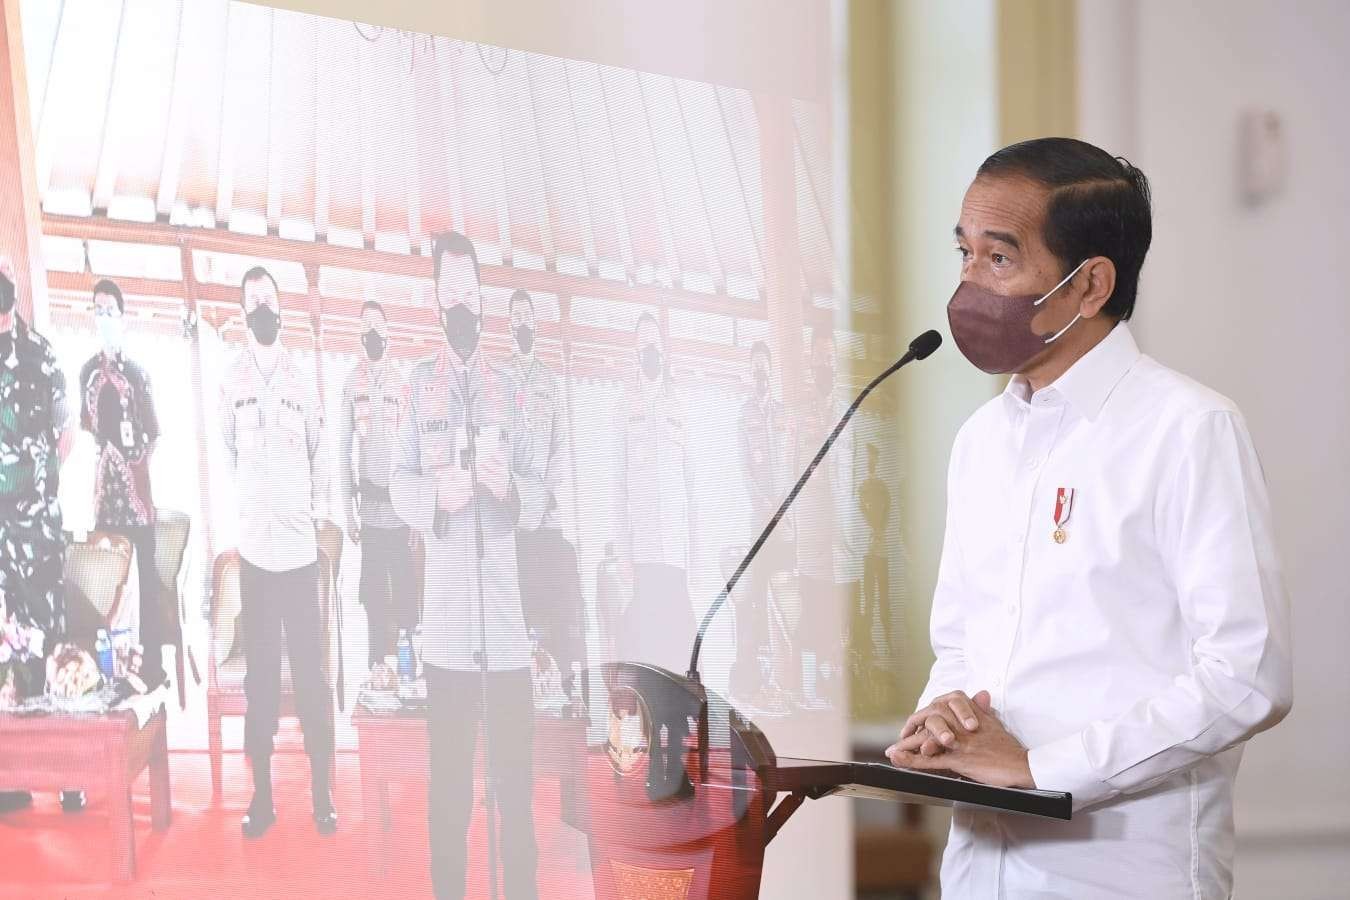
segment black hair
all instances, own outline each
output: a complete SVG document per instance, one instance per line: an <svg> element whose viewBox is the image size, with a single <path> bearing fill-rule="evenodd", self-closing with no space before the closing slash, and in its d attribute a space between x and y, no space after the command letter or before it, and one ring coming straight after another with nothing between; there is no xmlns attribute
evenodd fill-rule
<svg viewBox="0 0 1350 900"><path fill-rule="evenodd" d="M440 276L443 256L447 253L456 256L467 256L472 260L476 279L481 283L481 273L475 247L470 239L462 233L455 231L447 231L434 235L431 254L433 263L433 279L438 281Z"/></svg>
<svg viewBox="0 0 1350 900"><path fill-rule="evenodd" d="M367 300L362 303L361 314L369 310L374 310L380 313L381 317L387 320L387 314L382 304L375 300Z"/></svg>
<svg viewBox="0 0 1350 900"><path fill-rule="evenodd" d="M1145 175L1122 157L1115 157L1093 145L1071 138L1051 137L1029 140L1003 148L987 158L978 170L977 177L1024 177L1051 190L1046 203L1042 237L1047 247L1060 261L1064 275L1085 259L1100 255L1112 261L1116 271L1115 287L1102 310L1117 320L1129 320L1135 306L1139 276L1152 236L1150 189Z"/></svg>
<svg viewBox="0 0 1350 900"><path fill-rule="evenodd" d="M94 286L91 296L96 297L101 294L111 295L116 301L119 313L125 313L125 307L123 295L119 286L113 280L104 278L99 280Z"/></svg>
<svg viewBox="0 0 1350 900"><path fill-rule="evenodd" d="M749 358L753 361L756 355L762 354L772 360L772 355L769 346L764 340L756 340L751 345L749 351Z"/></svg>
<svg viewBox="0 0 1350 900"><path fill-rule="evenodd" d="M527 304L533 313L535 309L531 295L526 290L518 288L512 294L508 302L508 316L518 303L522 302Z"/></svg>
<svg viewBox="0 0 1350 900"><path fill-rule="evenodd" d="M257 265L252 267L244 273L240 283L240 305L244 306L244 289L248 283L261 280L264 277L271 281L280 302L280 292L279 287L275 278L264 266Z"/></svg>

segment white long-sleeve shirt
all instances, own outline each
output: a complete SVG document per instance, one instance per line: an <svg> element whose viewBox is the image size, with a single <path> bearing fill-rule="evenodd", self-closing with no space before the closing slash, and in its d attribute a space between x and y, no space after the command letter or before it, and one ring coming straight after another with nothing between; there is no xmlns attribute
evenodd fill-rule
<svg viewBox="0 0 1350 900"><path fill-rule="evenodd" d="M246 348L228 365L222 383L220 406L221 430L235 485L240 520L238 550L243 559L262 569L275 572L294 570L314 562L318 558L314 521L328 514L329 467L323 444L324 423L313 375L301 368L286 350L281 350L271 378L264 377L251 350Z"/></svg>
<svg viewBox="0 0 1350 900"><path fill-rule="evenodd" d="M1227 898L1232 890L1234 781L1244 741L1280 720L1292 704L1289 610L1274 547L1269 503L1260 464L1240 413L1229 400L1142 355L1123 322L1052 384L1033 394L1021 376L966 421L951 451L945 541L930 623L936 661L918 707L947 691L988 689L1000 719L1029 750L1029 766L1038 788L1073 792L1074 819L1062 822L957 808L942 868L943 898L1100 897ZM1056 499L1060 488L1074 491L1063 543L1054 541Z"/></svg>

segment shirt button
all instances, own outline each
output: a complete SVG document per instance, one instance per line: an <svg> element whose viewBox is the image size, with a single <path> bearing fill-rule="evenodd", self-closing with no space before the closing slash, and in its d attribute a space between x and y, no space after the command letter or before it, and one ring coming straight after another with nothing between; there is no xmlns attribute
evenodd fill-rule
<svg viewBox="0 0 1350 900"><path fill-rule="evenodd" d="M992 681L993 686L996 688L1001 687L1002 681L1000 677L995 677Z"/></svg>
<svg viewBox="0 0 1350 900"><path fill-rule="evenodd" d="M1016 613L1016 605L1011 603L1007 605L1007 611L1010 616L1014 616Z"/></svg>
<svg viewBox="0 0 1350 900"><path fill-rule="evenodd" d="M1038 459L1033 457L1026 460L1026 466L1028 469L1032 469L1036 468L1039 463Z"/></svg>

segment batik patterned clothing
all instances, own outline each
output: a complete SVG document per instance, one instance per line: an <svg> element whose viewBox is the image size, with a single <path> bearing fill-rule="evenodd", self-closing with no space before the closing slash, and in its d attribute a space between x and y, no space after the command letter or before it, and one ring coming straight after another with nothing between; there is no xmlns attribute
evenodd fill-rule
<svg viewBox="0 0 1350 900"><path fill-rule="evenodd" d="M49 647L64 630L64 606L61 584L65 545L58 494L59 480L58 438L69 418L65 379L49 343L16 316L11 330L0 335L0 589L8 608L22 623L37 626L47 634Z"/></svg>
<svg viewBox="0 0 1350 900"><path fill-rule="evenodd" d="M112 529L138 528L155 524L155 514L149 472L149 452L160 433L148 379L142 368L121 354L113 357L100 352L86 362L80 373L81 397L81 427L93 434L99 448L95 482L95 517L100 528Z"/></svg>

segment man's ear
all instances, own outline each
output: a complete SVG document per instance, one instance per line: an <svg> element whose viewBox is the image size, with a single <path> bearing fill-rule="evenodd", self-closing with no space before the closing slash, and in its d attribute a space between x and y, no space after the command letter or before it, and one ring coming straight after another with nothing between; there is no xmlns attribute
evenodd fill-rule
<svg viewBox="0 0 1350 900"><path fill-rule="evenodd" d="M1116 272L1114 264L1109 258L1098 256L1089 259L1074 280L1079 283L1083 291L1080 301L1080 313L1085 318L1095 317L1113 294L1116 280Z"/></svg>

